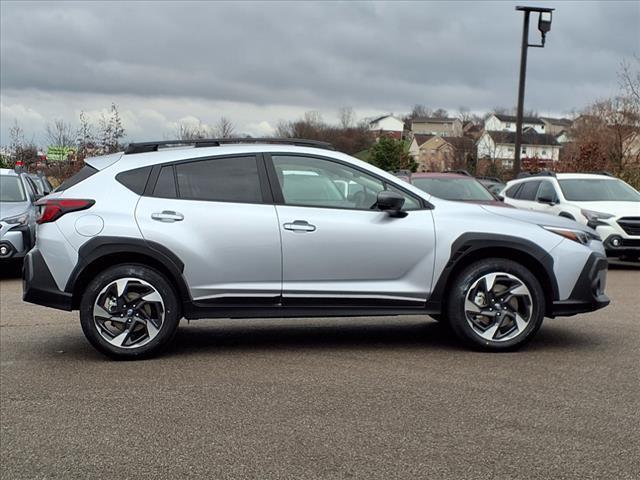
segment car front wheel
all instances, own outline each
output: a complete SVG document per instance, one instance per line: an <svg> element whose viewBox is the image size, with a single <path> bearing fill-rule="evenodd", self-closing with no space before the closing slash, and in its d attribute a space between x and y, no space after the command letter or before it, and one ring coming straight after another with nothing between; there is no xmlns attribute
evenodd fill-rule
<svg viewBox="0 0 640 480"><path fill-rule="evenodd" d="M495 258L478 261L468 266L455 278L447 304L447 311L452 329L464 342L474 347L492 351L510 350L520 347L530 340L540 327L544 317L545 305L544 295L539 281L528 269L516 262L506 259Z"/></svg>
<svg viewBox="0 0 640 480"><path fill-rule="evenodd" d="M143 265L119 265L108 269L97 275L88 285L83 295L80 307L80 321L85 336L96 349L108 356L118 359L131 359L147 357L160 352L173 338L180 319L177 297L170 283L157 271Z"/></svg>

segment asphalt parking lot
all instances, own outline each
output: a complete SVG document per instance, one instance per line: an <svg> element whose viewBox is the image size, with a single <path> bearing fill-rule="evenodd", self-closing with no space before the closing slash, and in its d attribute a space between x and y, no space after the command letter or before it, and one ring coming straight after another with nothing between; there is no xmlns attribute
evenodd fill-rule
<svg viewBox="0 0 640 480"><path fill-rule="evenodd" d="M609 272L608 294L614 300L610 308L590 314L546 321L533 344L518 353L487 354L463 350L435 321L416 317L292 320L227 320L183 322L171 350L161 358L140 362L112 362L99 355L84 339L76 315L21 303L21 280L5 270L0 281L1 477L6 479L83 478L360 478L523 478L632 479L640 473L640 312L640 270L620 266Z"/></svg>

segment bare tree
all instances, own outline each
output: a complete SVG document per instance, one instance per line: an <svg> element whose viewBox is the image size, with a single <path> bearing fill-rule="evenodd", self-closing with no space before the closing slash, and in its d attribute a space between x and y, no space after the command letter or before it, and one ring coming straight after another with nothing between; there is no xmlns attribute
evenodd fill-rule
<svg viewBox="0 0 640 480"><path fill-rule="evenodd" d="M445 109L440 108L436 110L432 114L434 118L448 118L449 114L447 110Z"/></svg>
<svg viewBox="0 0 640 480"><path fill-rule="evenodd" d="M218 138L232 138L235 133L235 128L231 120L224 116L222 116L217 123L215 129L215 136Z"/></svg>
<svg viewBox="0 0 640 480"><path fill-rule="evenodd" d="M121 139L126 136L119 112L117 104L112 103L110 111L111 137L111 146L113 152L121 150Z"/></svg>
<svg viewBox="0 0 640 480"><path fill-rule="evenodd" d="M192 140L203 139L212 136L208 127L204 125L200 122L196 125L189 123L183 122L179 122L177 125L175 135L179 140Z"/></svg>
<svg viewBox="0 0 640 480"><path fill-rule="evenodd" d="M347 129L353 127L355 123L355 115L354 111L352 107L342 107L339 111L338 115L339 119L339 123L342 129Z"/></svg>
<svg viewBox="0 0 640 480"><path fill-rule="evenodd" d="M78 156L80 160L84 159L87 155L89 149L95 147L95 141L93 133L93 127L89 121L84 111L81 111L79 117L80 123L76 135L76 143L78 147Z"/></svg>
<svg viewBox="0 0 640 480"><path fill-rule="evenodd" d="M73 134L73 130L70 124L61 119L57 119L46 125L46 137L49 144L53 146L62 147L71 147L75 145L75 139Z"/></svg>

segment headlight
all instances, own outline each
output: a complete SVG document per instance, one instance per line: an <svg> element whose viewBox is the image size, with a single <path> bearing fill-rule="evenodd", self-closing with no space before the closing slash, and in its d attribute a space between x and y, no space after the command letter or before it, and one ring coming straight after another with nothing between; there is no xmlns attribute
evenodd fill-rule
<svg viewBox="0 0 640 480"><path fill-rule="evenodd" d="M591 240L602 241L598 234L575 229L570 229L561 227L541 226L546 230L582 244L587 245Z"/></svg>
<svg viewBox="0 0 640 480"><path fill-rule="evenodd" d="M594 211L585 209L582 209L581 212L583 216L587 219L587 225L592 228L594 228L600 225L605 225L608 223L600 221L603 220L609 219L615 216L615 215L607 213Z"/></svg>
<svg viewBox="0 0 640 480"><path fill-rule="evenodd" d="M27 212L24 213L16 216L10 217L8 217L2 220L3 222L14 225L18 225L22 226L27 225L29 216Z"/></svg>

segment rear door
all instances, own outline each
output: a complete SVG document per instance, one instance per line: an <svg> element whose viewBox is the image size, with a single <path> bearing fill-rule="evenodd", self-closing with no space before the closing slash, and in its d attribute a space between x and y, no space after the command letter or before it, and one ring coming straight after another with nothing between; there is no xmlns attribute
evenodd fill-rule
<svg viewBox="0 0 640 480"><path fill-rule="evenodd" d="M310 156L273 154L268 164L276 189L276 198L283 250L283 304L306 306L350 306L367 307L382 306L423 307L431 289L435 242L433 220L431 210L426 209L419 198L386 181L334 159ZM404 218L394 218L375 208L377 193L385 189L404 194L407 214Z"/></svg>
<svg viewBox="0 0 640 480"><path fill-rule="evenodd" d="M279 303L281 292L281 255L279 226L276 212L267 183L262 156L253 154L209 158L178 162L155 167L145 193L141 198L136 209L136 218L145 239L162 244L179 257L185 265L184 274L193 299L202 304L274 305Z"/></svg>

